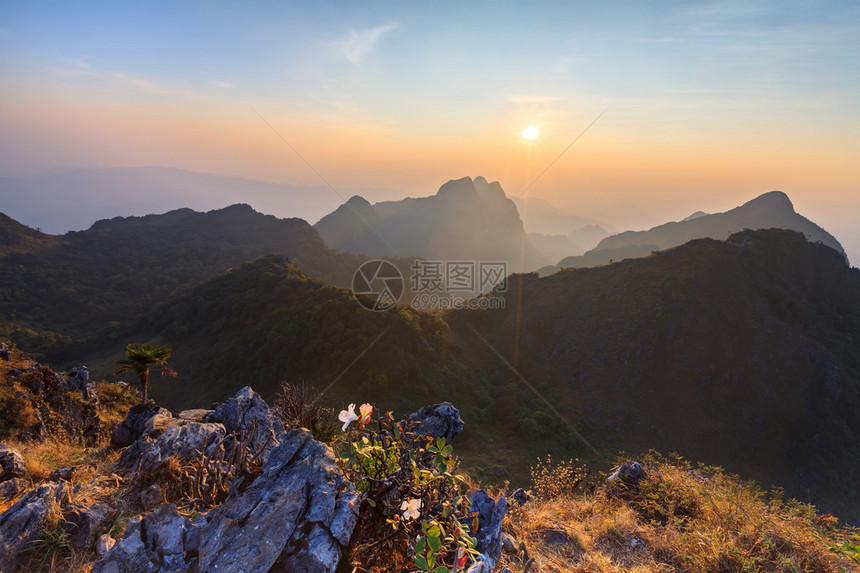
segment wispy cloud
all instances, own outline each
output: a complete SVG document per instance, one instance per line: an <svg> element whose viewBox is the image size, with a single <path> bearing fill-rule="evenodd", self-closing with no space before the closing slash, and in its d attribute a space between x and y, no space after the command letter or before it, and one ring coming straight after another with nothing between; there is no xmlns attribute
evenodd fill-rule
<svg viewBox="0 0 860 573"><path fill-rule="evenodd" d="M372 51L383 35L397 28L397 24L392 23L369 29L358 31L351 31L348 37L341 46L341 52L344 57L354 65L358 66L362 64L366 56Z"/></svg>
<svg viewBox="0 0 860 573"><path fill-rule="evenodd" d="M90 64L82 59L76 58L70 60L70 63L79 68L86 69L90 68Z"/></svg>

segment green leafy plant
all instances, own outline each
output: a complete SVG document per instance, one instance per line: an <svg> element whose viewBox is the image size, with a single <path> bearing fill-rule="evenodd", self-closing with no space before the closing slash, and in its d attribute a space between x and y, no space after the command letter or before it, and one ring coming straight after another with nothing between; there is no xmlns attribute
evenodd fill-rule
<svg viewBox="0 0 860 573"><path fill-rule="evenodd" d="M350 558L365 570L378 571L409 569L439 573L465 570L466 565L477 557L475 534L478 528L477 514L471 511L466 478L456 472L459 463L450 444L443 437L435 438L416 433L416 423L408 419L397 422L390 412L372 421L370 405L364 404L360 416L354 413L354 405L340 413L345 429L355 420L356 424L337 446L344 473L363 495L359 511L360 519Z"/></svg>

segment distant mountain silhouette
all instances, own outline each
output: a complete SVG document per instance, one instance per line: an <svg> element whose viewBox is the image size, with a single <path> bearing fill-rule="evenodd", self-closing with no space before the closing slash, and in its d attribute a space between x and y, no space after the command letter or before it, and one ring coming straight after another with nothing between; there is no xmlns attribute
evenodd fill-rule
<svg viewBox="0 0 860 573"><path fill-rule="evenodd" d="M282 217L300 217L313 222L326 213L338 202L338 195L324 185L305 185L283 184L190 171L172 167L143 166L137 167L85 168L66 168L20 177L0 177L0 210L27 225L40 227L47 232L57 234L89 228L96 220L129 215L144 215L182 208L191 208L197 211L207 211L238 203L250 204L258 211ZM395 191L380 189L362 190L378 198L395 196Z"/></svg>
<svg viewBox="0 0 860 573"><path fill-rule="evenodd" d="M498 182L489 183L481 176L474 179L467 177L445 183L434 196L377 203L372 205L361 197L353 197L332 213L323 218L314 226L331 248L374 256L417 256L432 260L508 261L510 269L536 269L547 261L527 239L515 204L507 198Z"/></svg>
<svg viewBox="0 0 860 573"><path fill-rule="evenodd" d="M788 196L780 191L772 191L764 194L740 206L723 213L711 214L697 212L682 221L663 224L646 231L629 231L606 237L593 249L580 256L573 256L562 259L555 268L549 267L541 269L541 274L548 274L562 268L591 267L625 259L646 256L652 252L680 245L697 238L724 239L731 234L746 229L763 229L774 228L795 230L804 234L810 241L819 242L831 247L844 256L845 252L841 244L828 232L796 212Z"/></svg>

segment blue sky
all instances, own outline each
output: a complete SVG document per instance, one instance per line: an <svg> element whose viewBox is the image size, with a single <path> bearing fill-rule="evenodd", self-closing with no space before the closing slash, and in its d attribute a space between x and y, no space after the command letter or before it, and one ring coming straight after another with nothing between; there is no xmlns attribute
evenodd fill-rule
<svg viewBox="0 0 860 573"><path fill-rule="evenodd" d="M6 2L0 13L0 175L37 171L57 165L166 165L274 181L313 182L315 176L277 140L255 113L263 115L336 184L388 187L412 194L430 194L448 178L481 174L499 181L515 195L600 113L606 112L532 192L576 212L628 203L669 219L696 210L723 210L770 189L785 189L799 207L848 227L845 212L856 213L860 198L860 2L727 1L645 2ZM532 123L541 129L538 141L525 143L517 134Z"/></svg>

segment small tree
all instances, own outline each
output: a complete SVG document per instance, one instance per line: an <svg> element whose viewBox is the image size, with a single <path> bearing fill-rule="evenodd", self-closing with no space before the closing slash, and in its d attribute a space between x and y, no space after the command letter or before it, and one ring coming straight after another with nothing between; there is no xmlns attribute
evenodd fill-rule
<svg viewBox="0 0 860 573"><path fill-rule="evenodd" d="M175 377L177 372L165 364L172 351L169 347L138 343L129 343L125 349L125 358L115 362L122 366L113 373L117 375L132 370L139 375L140 383L142 388L144 403L147 399L148 380L151 367L160 368L160 374Z"/></svg>

